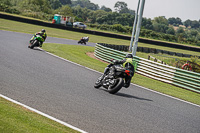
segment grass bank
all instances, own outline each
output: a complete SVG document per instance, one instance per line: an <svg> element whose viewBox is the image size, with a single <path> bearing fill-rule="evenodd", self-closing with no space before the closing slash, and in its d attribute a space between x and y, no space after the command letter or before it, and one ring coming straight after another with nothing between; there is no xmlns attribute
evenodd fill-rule
<svg viewBox="0 0 200 133"><path fill-rule="evenodd" d="M40 115L36 113L30 111L20 106L6 100L0 97L0 132L3 133L79 133L79 132L74 130L67 127Z"/></svg>

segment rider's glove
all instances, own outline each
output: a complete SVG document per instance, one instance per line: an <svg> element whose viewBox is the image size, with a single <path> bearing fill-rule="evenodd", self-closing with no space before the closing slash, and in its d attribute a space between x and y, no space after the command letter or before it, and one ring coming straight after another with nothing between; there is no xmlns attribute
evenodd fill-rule
<svg viewBox="0 0 200 133"><path fill-rule="evenodd" d="M113 62L112 60L113 64L117 64L117 60L113 60Z"/></svg>

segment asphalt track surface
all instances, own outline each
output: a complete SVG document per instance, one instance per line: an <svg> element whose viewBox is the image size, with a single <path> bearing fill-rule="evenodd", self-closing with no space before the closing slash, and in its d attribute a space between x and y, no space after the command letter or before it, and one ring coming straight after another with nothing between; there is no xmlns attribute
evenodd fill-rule
<svg viewBox="0 0 200 133"><path fill-rule="evenodd" d="M63 121L90 133L200 133L200 107L178 100L165 96L156 93L140 87L132 85L127 89L122 89L119 93L112 95L101 89L95 89L93 86L95 81L101 74L78 65L62 60L37 49L32 50L27 48L27 40L29 40L32 35L0 30L0 94L4 95L24 104ZM47 37L47 42L56 41L59 43L73 44L77 44L77 41ZM90 45L93 46L92 42Z"/></svg>

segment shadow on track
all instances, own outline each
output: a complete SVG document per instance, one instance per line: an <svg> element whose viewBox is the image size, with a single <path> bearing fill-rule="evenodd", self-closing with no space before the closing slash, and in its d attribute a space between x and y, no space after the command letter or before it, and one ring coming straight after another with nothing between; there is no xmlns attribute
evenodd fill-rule
<svg viewBox="0 0 200 133"><path fill-rule="evenodd" d="M153 100L142 98L134 96L131 95L118 92L119 93L114 94L117 96L119 96L129 98L134 98L135 99L149 101L153 101Z"/></svg>
<svg viewBox="0 0 200 133"><path fill-rule="evenodd" d="M141 97L133 96L133 95L129 95L130 94L120 93L120 92L117 92L116 94L111 94L111 95L120 96L120 97L125 97L125 98L134 98L134 99L138 99L138 100L145 100L145 101L154 101L150 99L146 99L146 98L140 98ZM99 90L102 90L108 93L106 89L103 88L98 88ZM97 88L96 88L97 89Z"/></svg>

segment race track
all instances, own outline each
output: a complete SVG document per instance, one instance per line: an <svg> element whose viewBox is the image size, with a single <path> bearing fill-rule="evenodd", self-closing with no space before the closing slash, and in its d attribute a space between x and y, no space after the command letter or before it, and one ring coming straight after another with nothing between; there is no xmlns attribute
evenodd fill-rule
<svg viewBox="0 0 200 133"><path fill-rule="evenodd" d="M101 89L95 89L93 86L95 81L101 74L78 65L57 58L37 49L33 50L27 48L27 41L31 38L31 34L27 34L0 30L0 94L4 95L47 114L90 133L200 133L200 107L193 105L165 96L161 95L140 87L132 85L127 89L123 89L115 95L112 95ZM48 37L46 42L70 44L77 45L77 41L55 38ZM88 46L94 46L94 43L89 43Z"/></svg>

